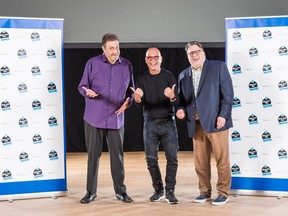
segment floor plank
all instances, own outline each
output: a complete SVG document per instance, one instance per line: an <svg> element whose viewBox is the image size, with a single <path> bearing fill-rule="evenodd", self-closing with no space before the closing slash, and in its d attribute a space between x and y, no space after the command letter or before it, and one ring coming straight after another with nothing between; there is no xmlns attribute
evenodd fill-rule
<svg viewBox="0 0 288 216"><path fill-rule="evenodd" d="M87 157L86 153L67 153L67 178L68 190L65 195L57 198L17 199L10 203L7 201L0 201L1 215L22 216L38 215L45 216L54 216L79 215L83 216L98 215L121 215L138 215L136 216L163 215L167 216L174 215L197 215L230 216L234 215L241 216L253 214L253 216L278 216L287 215L288 207L287 198L277 199L277 197L268 196L230 196L228 204L221 206L212 206L210 201L202 204L193 203L193 199L199 194L197 183L197 178L194 169L193 152L189 151L179 152L179 166L177 176L177 183L175 193L179 201L179 205L170 205L163 201L154 203L147 201L153 192L151 180L146 165L144 152L129 152L125 153L125 169L126 177L125 181L128 194L134 199L133 203L126 204L119 201L115 198L110 171L109 154L105 152L102 155L100 163L97 198L96 201L86 205L80 204L80 199L85 195L86 177L86 167ZM162 151L160 152L159 158L162 174L165 174L165 167L166 161ZM214 159L212 159L212 183L215 188L217 176ZM213 191L212 199L218 195Z"/></svg>

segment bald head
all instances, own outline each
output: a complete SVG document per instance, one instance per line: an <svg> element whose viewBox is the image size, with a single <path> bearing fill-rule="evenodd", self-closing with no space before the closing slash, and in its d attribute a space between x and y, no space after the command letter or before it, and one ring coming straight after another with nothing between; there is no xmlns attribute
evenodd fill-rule
<svg viewBox="0 0 288 216"><path fill-rule="evenodd" d="M146 56L145 61L148 67L150 73L152 74L156 74L160 73L161 69L162 58L161 53L159 49L155 47L150 47L146 52Z"/></svg>
<svg viewBox="0 0 288 216"><path fill-rule="evenodd" d="M155 47L153 47L149 48L146 52L146 57L149 56L151 56L151 54L155 54L159 56L161 56L161 53L159 49Z"/></svg>

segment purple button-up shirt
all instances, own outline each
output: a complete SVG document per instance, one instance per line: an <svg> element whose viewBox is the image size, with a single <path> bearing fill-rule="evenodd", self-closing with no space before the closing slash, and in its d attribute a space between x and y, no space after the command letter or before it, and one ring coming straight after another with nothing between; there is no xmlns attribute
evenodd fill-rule
<svg viewBox="0 0 288 216"><path fill-rule="evenodd" d="M85 97L85 104L84 120L96 128L109 129L118 129L124 125L124 112L118 115L114 112L118 110L125 101L127 97L130 97L130 104L131 104L133 93L130 87L134 87L134 83L132 66L130 62L120 56L115 64L109 63L104 54L101 54L92 58L87 61L82 78L78 87L79 92ZM83 88L83 86L92 90L99 94L94 98L87 97Z"/></svg>

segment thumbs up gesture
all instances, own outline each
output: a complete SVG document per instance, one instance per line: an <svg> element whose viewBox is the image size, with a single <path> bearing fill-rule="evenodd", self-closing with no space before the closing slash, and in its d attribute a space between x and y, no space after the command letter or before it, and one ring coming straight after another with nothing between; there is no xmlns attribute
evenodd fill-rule
<svg viewBox="0 0 288 216"><path fill-rule="evenodd" d="M143 94L144 94L142 89L141 88L137 88L136 90L132 87L129 88L133 91L134 95L134 100L138 103L142 102L141 101L142 96L143 98Z"/></svg>
<svg viewBox="0 0 288 216"><path fill-rule="evenodd" d="M175 84L171 87L173 88L167 87L166 87L164 91L164 95L171 100L174 100L175 99L175 95L174 90L176 86L176 84Z"/></svg>

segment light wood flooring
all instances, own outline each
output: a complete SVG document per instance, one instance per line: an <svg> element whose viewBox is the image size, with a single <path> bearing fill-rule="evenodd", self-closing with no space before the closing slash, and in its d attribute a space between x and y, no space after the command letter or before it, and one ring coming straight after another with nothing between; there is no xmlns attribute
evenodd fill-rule
<svg viewBox="0 0 288 216"><path fill-rule="evenodd" d="M281 199L271 196L236 196L230 195L228 203L222 206L212 206L210 202L200 204L192 202L199 193L197 183L197 178L194 170L193 151L186 151L184 152L179 152L179 166L177 176L177 183L175 193L180 203L176 205L169 205L164 200L159 202L149 202L148 200L153 192L151 180L146 165L144 152L125 152L125 169L126 177L125 182L128 194L133 198L134 202L126 204L116 199L113 188L110 171L109 154L106 152L102 154L100 165L98 185L97 199L93 202L89 204L80 204L80 199L85 195L86 179L86 167L87 157L86 153L67 153L67 176L68 190L65 195L54 198L49 197L43 198L16 199L11 202L4 200L0 201L0 216L28 216L32 215L47 216L75 216L88 216L92 215L113 216L133 216L147 216L162 215L169 216L175 215L179 216L192 215L229 216L233 215L238 216L246 215L261 216L283 216L288 214L288 200L286 197ZM165 177L165 167L166 161L162 151L160 153L159 158L162 174ZM217 176L214 159L212 163L213 170L212 183L215 189ZM212 199L218 195L213 191Z"/></svg>

